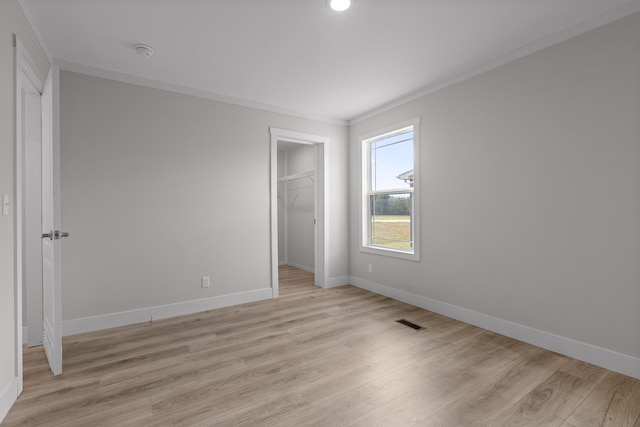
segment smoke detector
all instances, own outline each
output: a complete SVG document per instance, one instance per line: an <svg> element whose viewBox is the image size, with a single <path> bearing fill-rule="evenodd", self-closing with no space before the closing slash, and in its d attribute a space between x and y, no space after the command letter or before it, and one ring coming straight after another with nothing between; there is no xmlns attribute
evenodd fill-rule
<svg viewBox="0 0 640 427"><path fill-rule="evenodd" d="M135 44L134 47L137 53L141 56L148 59L149 58L154 54L154 50L151 46L144 44Z"/></svg>

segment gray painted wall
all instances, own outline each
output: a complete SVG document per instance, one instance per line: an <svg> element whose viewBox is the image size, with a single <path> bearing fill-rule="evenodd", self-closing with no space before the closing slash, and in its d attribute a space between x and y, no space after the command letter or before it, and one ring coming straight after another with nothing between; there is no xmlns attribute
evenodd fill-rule
<svg viewBox="0 0 640 427"><path fill-rule="evenodd" d="M640 121L640 17L639 13L427 96L415 100L350 127L351 220L350 272L353 276L637 358L640 354ZM416 117L421 116L421 262L406 261L359 252L360 143L357 136ZM368 273L368 263L373 264L373 273Z"/></svg>
<svg viewBox="0 0 640 427"><path fill-rule="evenodd" d="M304 177L292 181L288 188L287 225L287 238L288 260L289 264L311 271L315 269L314 262L315 245L314 234L314 207L315 203L314 180ZM315 146L298 144L298 147L287 150L287 175L294 175L315 170Z"/></svg>
<svg viewBox="0 0 640 427"><path fill-rule="evenodd" d="M343 208L348 202L347 173L348 161L347 127L340 126L173 93L70 72L61 72L61 182L63 227L73 235L63 246L63 321L267 288L270 284L269 126L329 136L329 278L348 275L348 221ZM211 276L211 287L205 290L200 287L200 276Z"/></svg>

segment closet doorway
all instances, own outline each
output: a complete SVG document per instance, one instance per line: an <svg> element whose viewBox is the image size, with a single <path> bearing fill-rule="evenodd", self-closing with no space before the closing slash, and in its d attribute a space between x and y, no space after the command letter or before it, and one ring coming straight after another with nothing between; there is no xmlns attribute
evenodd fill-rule
<svg viewBox="0 0 640 427"><path fill-rule="evenodd" d="M271 128L271 258L273 298L278 296L278 265L285 264L314 273L316 286L325 287L326 282L325 229L325 192L326 138L297 132Z"/></svg>

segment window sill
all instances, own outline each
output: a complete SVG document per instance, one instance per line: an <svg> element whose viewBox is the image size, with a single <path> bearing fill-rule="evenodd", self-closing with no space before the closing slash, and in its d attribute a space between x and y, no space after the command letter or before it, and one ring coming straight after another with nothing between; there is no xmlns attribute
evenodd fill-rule
<svg viewBox="0 0 640 427"><path fill-rule="evenodd" d="M377 247L368 246L364 246L360 245L360 252L370 253L385 256L403 259L413 261L420 261L419 253L414 253L398 250L389 249L385 249Z"/></svg>

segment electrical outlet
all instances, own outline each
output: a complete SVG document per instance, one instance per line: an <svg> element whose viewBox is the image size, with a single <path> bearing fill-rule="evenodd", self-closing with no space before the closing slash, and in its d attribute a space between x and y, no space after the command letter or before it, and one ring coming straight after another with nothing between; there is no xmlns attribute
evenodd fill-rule
<svg viewBox="0 0 640 427"><path fill-rule="evenodd" d="M373 269L373 265L372 264L368 264L368 272L371 273L372 273Z"/></svg>
<svg viewBox="0 0 640 427"><path fill-rule="evenodd" d="M201 287L204 288L209 288L210 284L210 277L208 276L203 276L201 279Z"/></svg>

